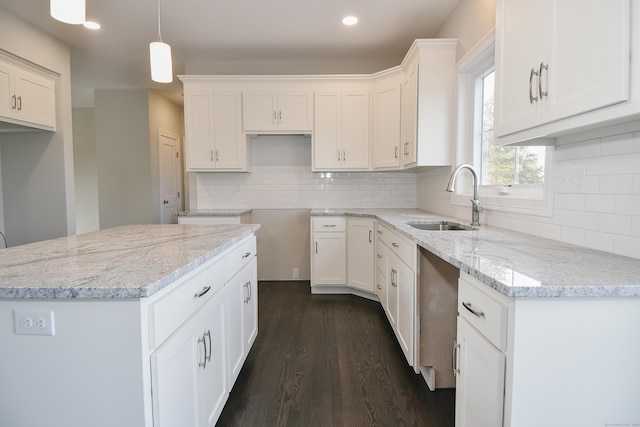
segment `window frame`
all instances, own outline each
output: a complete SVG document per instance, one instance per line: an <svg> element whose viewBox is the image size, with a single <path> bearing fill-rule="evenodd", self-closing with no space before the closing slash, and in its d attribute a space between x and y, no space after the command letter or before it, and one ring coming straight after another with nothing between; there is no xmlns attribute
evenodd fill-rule
<svg viewBox="0 0 640 427"><path fill-rule="evenodd" d="M495 66L495 32L491 31L484 37L458 61L456 68L457 85L456 106L457 117L456 124L456 164L466 163L476 165L480 164L481 146L475 143L478 123L482 118L475 115L476 108L476 101L479 91L476 79L489 73ZM542 198L534 197L527 193L527 188L523 185L520 189L510 188L508 194L498 194L497 186L491 185L479 186L479 197L481 206L488 210L526 214L539 216L552 217L553 213L553 165L554 147L546 147L545 164L545 177L542 192ZM459 177L456 192L451 195L452 204L460 206L469 206L469 201L473 193L471 174L462 173Z"/></svg>

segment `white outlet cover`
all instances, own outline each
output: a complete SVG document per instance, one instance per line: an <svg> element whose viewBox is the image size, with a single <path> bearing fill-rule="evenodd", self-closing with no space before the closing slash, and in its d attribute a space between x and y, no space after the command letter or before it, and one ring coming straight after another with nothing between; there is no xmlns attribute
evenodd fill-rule
<svg viewBox="0 0 640 427"><path fill-rule="evenodd" d="M55 336L54 312L49 310L14 310L14 319L15 333L22 335L34 335Z"/></svg>

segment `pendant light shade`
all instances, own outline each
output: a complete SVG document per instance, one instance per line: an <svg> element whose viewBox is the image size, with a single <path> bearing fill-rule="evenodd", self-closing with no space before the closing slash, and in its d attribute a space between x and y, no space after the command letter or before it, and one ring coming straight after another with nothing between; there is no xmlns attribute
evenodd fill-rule
<svg viewBox="0 0 640 427"><path fill-rule="evenodd" d="M159 39L158 41L150 43L150 54L151 76L152 80L161 83L168 83L172 82L173 78L172 66L171 47Z"/></svg>
<svg viewBox="0 0 640 427"><path fill-rule="evenodd" d="M53 18L59 21L70 24L81 24L85 22L86 16L86 11L85 0L50 0L50 13Z"/></svg>
<svg viewBox="0 0 640 427"><path fill-rule="evenodd" d="M151 77L153 81L161 83L169 83L173 81L172 61L171 52L171 47L162 41L161 32L160 0L158 0L158 40L150 43L150 55Z"/></svg>

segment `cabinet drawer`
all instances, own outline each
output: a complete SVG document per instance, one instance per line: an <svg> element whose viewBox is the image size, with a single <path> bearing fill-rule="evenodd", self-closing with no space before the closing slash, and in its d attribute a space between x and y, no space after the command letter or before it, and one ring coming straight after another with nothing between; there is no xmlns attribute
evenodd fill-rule
<svg viewBox="0 0 640 427"><path fill-rule="evenodd" d="M226 259L223 255L207 262L174 283L175 289L165 295L158 301L152 304L149 310L150 322L150 347L155 348L163 342L175 331L193 314L224 286L227 273Z"/></svg>
<svg viewBox="0 0 640 427"><path fill-rule="evenodd" d="M416 271L417 257L417 247L416 243L399 235L379 223L377 225L377 238L383 241L390 249L394 253L406 264L413 270Z"/></svg>
<svg viewBox="0 0 640 427"><path fill-rule="evenodd" d="M313 232L321 232L325 231L334 232L342 232L346 231L346 219L343 217L314 217L313 220Z"/></svg>
<svg viewBox="0 0 640 427"><path fill-rule="evenodd" d="M225 281L233 276L237 273L256 256L256 239L254 235L249 238L241 242L226 255L227 263L227 273Z"/></svg>
<svg viewBox="0 0 640 427"><path fill-rule="evenodd" d="M472 325L493 344L501 350L506 351L507 346L508 306L508 301L499 299L499 295L490 295L495 292L480 283L475 279L465 274L461 274L459 281L458 294L458 313Z"/></svg>

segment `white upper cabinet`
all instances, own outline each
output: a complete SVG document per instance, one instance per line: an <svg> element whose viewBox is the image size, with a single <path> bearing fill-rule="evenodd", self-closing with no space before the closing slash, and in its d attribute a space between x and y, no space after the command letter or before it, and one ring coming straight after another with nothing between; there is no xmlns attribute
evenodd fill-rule
<svg viewBox="0 0 640 427"><path fill-rule="evenodd" d="M313 126L313 91L273 91L266 90L262 91L243 91L243 128L245 132L254 133L260 132L269 133L282 133L286 132L311 133Z"/></svg>
<svg viewBox="0 0 640 427"><path fill-rule="evenodd" d="M315 106L313 162L314 170L367 170L369 166L370 124L370 92L366 90L337 90L333 91L320 91L315 94Z"/></svg>
<svg viewBox="0 0 640 427"><path fill-rule="evenodd" d="M401 133L401 145L402 164L405 169L421 166L443 166L450 165L452 161L453 129L454 106L453 101L455 70L457 39L431 39L429 40L415 40L403 63L404 76L402 84Z"/></svg>
<svg viewBox="0 0 640 427"><path fill-rule="evenodd" d="M631 10L630 0L594 0L587 2L576 0L552 1L498 0L496 26L496 94L494 134L504 143L515 143L541 137L550 137L620 119L639 113L638 100L634 99L632 78L638 79L639 70L631 69L630 58L639 47L632 45L632 22L637 22L638 10Z"/></svg>
<svg viewBox="0 0 640 427"><path fill-rule="evenodd" d="M392 79L374 83L372 122L372 165L374 169L396 169L400 167L400 153L401 119L400 113L401 105L401 85L400 81L395 81Z"/></svg>
<svg viewBox="0 0 640 427"><path fill-rule="evenodd" d="M7 56L0 55L0 121L20 126L53 131L56 131L55 98L55 81L53 76L35 69L31 69L26 65Z"/></svg>
<svg viewBox="0 0 640 427"><path fill-rule="evenodd" d="M204 172L231 171L239 172L248 170L249 166L247 151L247 142L242 132L241 123L242 111L240 91L226 90L218 90L205 85L195 86L185 83L185 101L184 106L186 139L185 137L186 171Z"/></svg>

